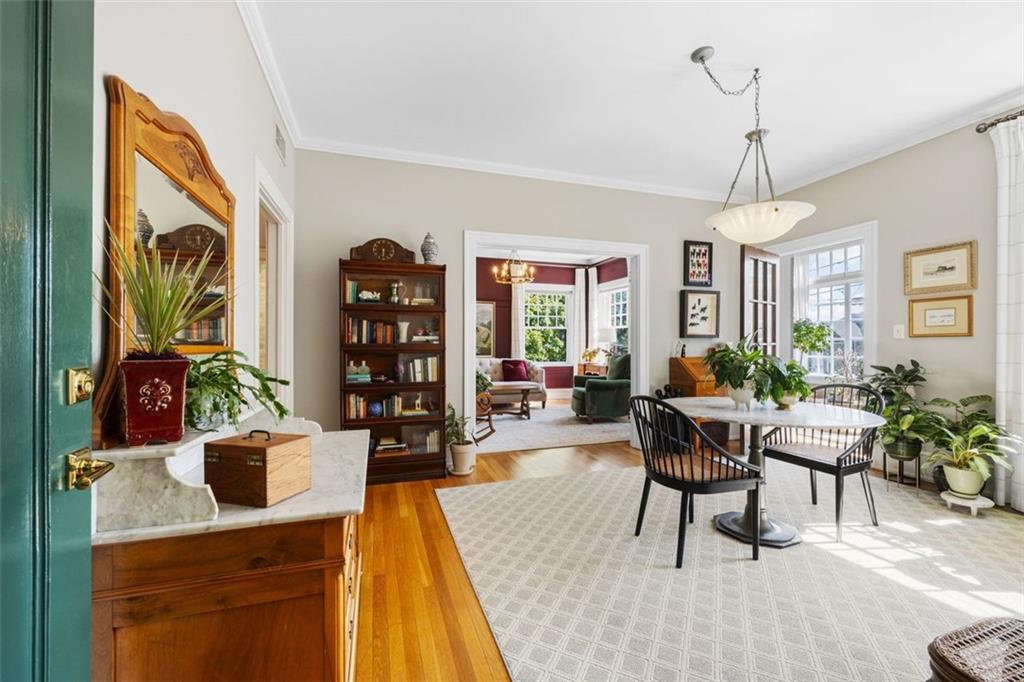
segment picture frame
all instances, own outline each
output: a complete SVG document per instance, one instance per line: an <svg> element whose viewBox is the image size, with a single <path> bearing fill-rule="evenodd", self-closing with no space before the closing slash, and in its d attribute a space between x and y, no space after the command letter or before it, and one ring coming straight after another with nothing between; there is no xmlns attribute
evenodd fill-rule
<svg viewBox="0 0 1024 682"><path fill-rule="evenodd" d="M474 336L476 352L476 357L494 357L495 344L494 333L495 310L496 304L492 301L476 301L476 319Z"/></svg>
<svg viewBox="0 0 1024 682"><path fill-rule="evenodd" d="M912 299L908 302L908 324L910 337L966 337L973 336L973 294L949 297Z"/></svg>
<svg viewBox="0 0 1024 682"><path fill-rule="evenodd" d="M680 337L687 338L717 338L720 334L720 292L716 290L685 290L680 290Z"/></svg>
<svg viewBox="0 0 1024 682"><path fill-rule="evenodd" d="M684 286L696 286L711 287L713 280L713 243L704 241L684 240Z"/></svg>
<svg viewBox="0 0 1024 682"><path fill-rule="evenodd" d="M977 288L977 242L973 240L904 252L904 293L907 295L969 290Z"/></svg>

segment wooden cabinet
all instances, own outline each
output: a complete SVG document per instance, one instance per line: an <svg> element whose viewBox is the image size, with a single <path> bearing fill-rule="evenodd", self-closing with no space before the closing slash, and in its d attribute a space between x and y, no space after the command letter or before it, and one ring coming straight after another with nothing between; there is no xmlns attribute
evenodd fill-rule
<svg viewBox="0 0 1024 682"><path fill-rule="evenodd" d="M358 516L349 516L98 546L93 547L93 680L324 680L346 682L354 678L361 567Z"/></svg>
<svg viewBox="0 0 1024 682"><path fill-rule="evenodd" d="M445 265L352 260L343 259L339 261L341 383L341 429L369 429L374 443L367 469L368 483L445 477L444 419L445 415Z"/></svg>
<svg viewBox="0 0 1024 682"><path fill-rule="evenodd" d="M724 387L716 390L714 376L710 374L703 360L703 356L698 357L669 357L669 369L670 385L674 388L679 390L683 396L692 397L715 396L727 396L727 391ZM697 420L698 425L717 444L725 447L729 440L729 424L722 422L716 422L704 420Z"/></svg>
<svg viewBox="0 0 1024 682"><path fill-rule="evenodd" d="M587 363L577 363L577 375L584 376L584 375L597 376L607 376L607 364Z"/></svg>

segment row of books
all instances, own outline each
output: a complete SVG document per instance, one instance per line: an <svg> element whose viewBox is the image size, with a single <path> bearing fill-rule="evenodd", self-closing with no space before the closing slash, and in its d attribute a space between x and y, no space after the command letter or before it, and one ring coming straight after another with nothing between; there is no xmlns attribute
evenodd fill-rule
<svg viewBox="0 0 1024 682"><path fill-rule="evenodd" d="M435 429L425 433L418 433L412 434L414 442L410 443L399 441L394 437L386 436L381 437L374 448L374 456L403 456L413 454L431 454L440 452L441 440L440 431Z"/></svg>
<svg viewBox="0 0 1024 682"><path fill-rule="evenodd" d="M439 356L431 356L424 358L417 358L409 360L404 363L403 381L414 382L436 382L439 378Z"/></svg>
<svg viewBox="0 0 1024 682"><path fill-rule="evenodd" d="M177 337L177 341L189 342L219 340L223 339L222 333L224 316L218 316L216 317L209 317L198 320L187 327L180 332Z"/></svg>
<svg viewBox="0 0 1024 682"><path fill-rule="evenodd" d="M378 320L362 320L350 318L346 318L346 343L353 344L395 344L397 336L395 323Z"/></svg>
<svg viewBox="0 0 1024 682"><path fill-rule="evenodd" d="M365 396L351 393L347 398L347 415L349 419L385 418L404 417L413 417L430 416L430 411L416 405L410 406L404 405L402 396L398 394L390 395L382 398Z"/></svg>

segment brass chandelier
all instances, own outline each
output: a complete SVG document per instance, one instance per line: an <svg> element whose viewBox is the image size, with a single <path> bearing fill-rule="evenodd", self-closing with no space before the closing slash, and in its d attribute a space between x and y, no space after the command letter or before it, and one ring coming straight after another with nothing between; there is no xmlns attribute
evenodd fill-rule
<svg viewBox="0 0 1024 682"><path fill-rule="evenodd" d="M534 266L529 265L522 261L517 250L512 250L508 259L504 262L499 270L498 265L492 266L492 270L496 283L512 285L513 284L524 284L533 282L535 278L535 270Z"/></svg>
<svg viewBox="0 0 1024 682"><path fill-rule="evenodd" d="M747 145L723 206L723 210L711 216L705 221L707 226L721 233L728 238L739 243L754 244L769 241L786 233L799 221L813 214L816 209L812 204L798 201L781 201L776 198L763 143L769 131L760 127L759 97L760 93L760 72L756 67L749 81L740 90L726 90L711 72L707 64L715 52L712 47L707 46L696 49L691 55L691 60L702 67L716 88L725 95L742 96L753 84L754 90L754 129L745 134ZM755 153L755 177L754 202L729 209L729 202L752 146ZM760 201L760 173L763 166L771 200Z"/></svg>

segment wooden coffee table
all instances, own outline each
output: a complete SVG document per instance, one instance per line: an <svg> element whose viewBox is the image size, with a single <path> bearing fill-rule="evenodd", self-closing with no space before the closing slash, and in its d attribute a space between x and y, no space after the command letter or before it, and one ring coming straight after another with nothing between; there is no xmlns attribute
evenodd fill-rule
<svg viewBox="0 0 1024 682"><path fill-rule="evenodd" d="M516 393L520 394L520 400L518 406L514 403L508 404L495 404L492 399L492 414L511 414L527 419L531 419L529 394L540 386L533 382L517 382L515 386L501 387L493 387L488 391L492 397L508 396Z"/></svg>

